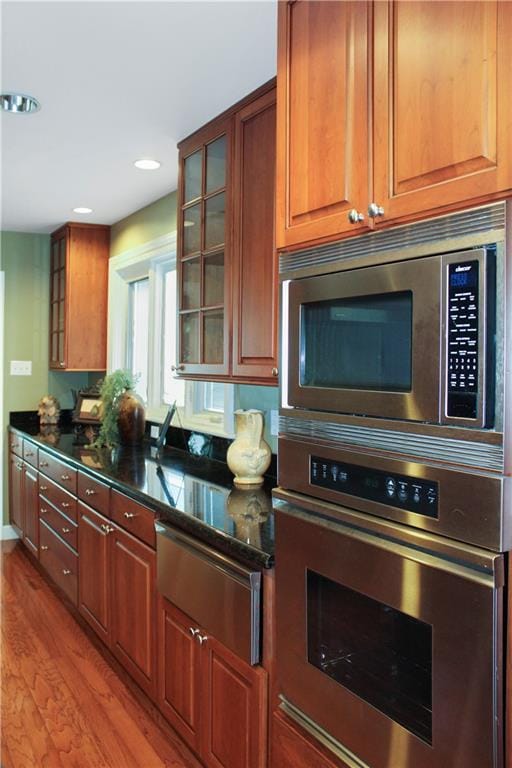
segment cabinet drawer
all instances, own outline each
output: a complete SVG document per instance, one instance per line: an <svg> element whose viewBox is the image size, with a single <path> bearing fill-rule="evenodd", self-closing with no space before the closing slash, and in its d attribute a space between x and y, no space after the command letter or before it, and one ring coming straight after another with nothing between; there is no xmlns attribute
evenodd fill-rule
<svg viewBox="0 0 512 768"><path fill-rule="evenodd" d="M72 547L77 550L77 525L70 520L51 505L46 503L44 498L40 496L39 503L39 511L40 519L44 519L44 522L50 527L64 540Z"/></svg>
<svg viewBox="0 0 512 768"><path fill-rule="evenodd" d="M76 607L77 603L77 591L78 557L69 546L59 539L55 533L46 525L44 521L40 521L40 563L52 579L63 591Z"/></svg>
<svg viewBox="0 0 512 768"><path fill-rule="evenodd" d="M26 462L35 467L39 466L38 465L38 448L32 443L24 439L23 444L23 457Z"/></svg>
<svg viewBox="0 0 512 768"><path fill-rule="evenodd" d="M9 441L9 446L11 451L19 457L23 457L23 439L15 434L10 434Z"/></svg>
<svg viewBox="0 0 512 768"><path fill-rule="evenodd" d="M155 513L122 494L113 490L111 502L111 518L126 530L155 549L156 545L154 522L155 520Z"/></svg>
<svg viewBox="0 0 512 768"><path fill-rule="evenodd" d="M58 485L42 475L40 475L39 482L39 492L41 497L55 507L61 512L77 523L77 499Z"/></svg>
<svg viewBox="0 0 512 768"><path fill-rule="evenodd" d="M77 471L58 459L40 450L39 449L38 466L39 470L72 493L76 495L77 487Z"/></svg>
<svg viewBox="0 0 512 768"><path fill-rule="evenodd" d="M78 472L78 497L90 506L108 516L110 511L110 490L109 486L97 480L82 472Z"/></svg>

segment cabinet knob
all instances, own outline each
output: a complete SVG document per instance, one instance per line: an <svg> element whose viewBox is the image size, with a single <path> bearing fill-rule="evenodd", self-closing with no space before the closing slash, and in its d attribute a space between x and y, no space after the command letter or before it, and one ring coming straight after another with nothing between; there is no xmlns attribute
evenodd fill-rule
<svg viewBox="0 0 512 768"><path fill-rule="evenodd" d="M44 485L40 485L40 491L44 491L43 492L48 490L48 487Z"/></svg>
<svg viewBox="0 0 512 768"><path fill-rule="evenodd" d="M60 362L59 363L59 367L63 368L65 367L65 363L62 361Z"/></svg>
<svg viewBox="0 0 512 768"><path fill-rule="evenodd" d="M39 467L47 467L49 466L48 462L41 460L39 463Z"/></svg>
<svg viewBox="0 0 512 768"><path fill-rule="evenodd" d="M21 470L23 468L23 464L21 462L17 462L16 464L16 468L19 470Z"/></svg>
<svg viewBox="0 0 512 768"><path fill-rule="evenodd" d="M127 519L131 519L137 516L136 515L135 513L128 512L124 512L124 517Z"/></svg>
<svg viewBox="0 0 512 768"><path fill-rule="evenodd" d="M368 214L371 218L375 218L384 215L384 208L373 202L369 204L368 210Z"/></svg>
<svg viewBox="0 0 512 768"><path fill-rule="evenodd" d="M96 492L94 489L90 489L89 488L85 489L85 493L87 496L91 496L97 493Z"/></svg>
<svg viewBox="0 0 512 768"><path fill-rule="evenodd" d="M179 365L173 365L171 366L171 370L174 372L184 371L185 369L185 365L181 364Z"/></svg>
<svg viewBox="0 0 512 768"><path fill-rule="evenodd" d="M115 531L115 528L107 524L101 524L100 527L107 535Z"/></svg>
<svg viewBox="0 0 512 768"><path fill-rule="evenodd" d="M47 551L49 549L48 546L44 545L41 545L40 547L41 551Z"/></svg>
<svg viewBox="0 0 512 768"><path fill-rule="evenodd" d="M62 574L66 576L71 574L71 570L67 569L62 569Z"/></svg>
<svg viewBox="0 0 512 768"><path fill-rule="evenodd" d="M40 510L40 514L46 514L48 512L47 508L45 508L41 507Z"/></svg>
<svg viewBox="0 0 512 768"><path fill-rule="evenodd" d="M202 645L207 642L208 638L208 636L206 635L202 635L198 634L197 636L198 642L199 640L200 645Z"/></svg>
<svg viewBox="0 0 512 768"><path fill-rule="evenodd" d="M277 367L273 367L271 371L272 376L274 377L278 377L279 373L279 369Z"/></svg>
<svg viewBox="0 0 512 768"><path fill-rule="evenodd" d="M34 452L30 451L27 451L25 455L28 457L30 457L34 456Z"/></svg>
<svg viewBox="0 0 512 768"><path fill-rule="evenodd" d="M199 634L200 630L196 628L190 627L189 626L189 631L192 636L193 637L194 637Z"/></svg>
<svg viewBox="0 0 512 768"><path fill-rule="evenodd" d="M66 502L61 502L61 504L62 508L66 509L70 507L70 503Z"/></svg>
<svg viewBox="0 0 512 768"><path fill-rule="evenodd" d="M61 480L64 481L68 481L72 478L67 474L62 474L61 476Z"/></svg>
<svg viewBox="0 0 512 768"><path fill-rule="evenodd" d="M348 220L352 223L358 223L364 221L364 214L360 212L359 212L355 209L351 209L348 213Z"/></svg>
<svg viewBox="0 0 512 768"><path fill-rule="evenodd" d="M69 528L65 527L64 527L61 529L63 534L67 534L71 533L71 530Z"/></svg>

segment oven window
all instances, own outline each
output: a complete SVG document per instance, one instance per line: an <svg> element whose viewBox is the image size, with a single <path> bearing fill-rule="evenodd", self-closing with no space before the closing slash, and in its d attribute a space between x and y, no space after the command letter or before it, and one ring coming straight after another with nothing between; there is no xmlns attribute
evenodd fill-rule
<svg viewBox="0 0 512 768"><path fill-rule="evenodd" d="M412 292L405 291L387 294L328 300L303 304L301 308L301 363L300 380L301 386L311 387L363 389L381 391L410 391L412 380Z"/></svg>
<svg viewBox="0 0 512 768"><path fill-rule="evenodd" d="M307 570L307 627L308 661L327 675L426 742L432 744L432 627L387 605L341 585L313 571Z"/></svg>

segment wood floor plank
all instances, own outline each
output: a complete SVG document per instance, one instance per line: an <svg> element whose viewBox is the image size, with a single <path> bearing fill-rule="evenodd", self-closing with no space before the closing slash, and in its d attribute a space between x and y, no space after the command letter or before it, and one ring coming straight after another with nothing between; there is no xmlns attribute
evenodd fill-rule
<svg viewBox="0 0 512 768"><path fill-rule="evenodd" d="M109 652L98 648L60 601L19 545L2 550L2 632L2 721L1 732L3 768L200 768L200 764L174 732L164 723L154 707L119 667L114 671L107 660Z"/></svg>

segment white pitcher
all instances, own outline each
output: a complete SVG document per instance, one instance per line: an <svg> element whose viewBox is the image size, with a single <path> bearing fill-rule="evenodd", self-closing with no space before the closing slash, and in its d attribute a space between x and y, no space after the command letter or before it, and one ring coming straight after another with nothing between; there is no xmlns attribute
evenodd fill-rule
<svg viewBox="0 0 512 768"><path fill-rule="evenodd" d="M235 485L243 487L249 485L258 486L264 483L263 475L270 464L271 458L271 449L263 439L263 413L258 410L251 409L246 411L238 410L234 412L236 431L236 438L229 447L227 453L227 464L235 476L234 481Z"/></svg>

